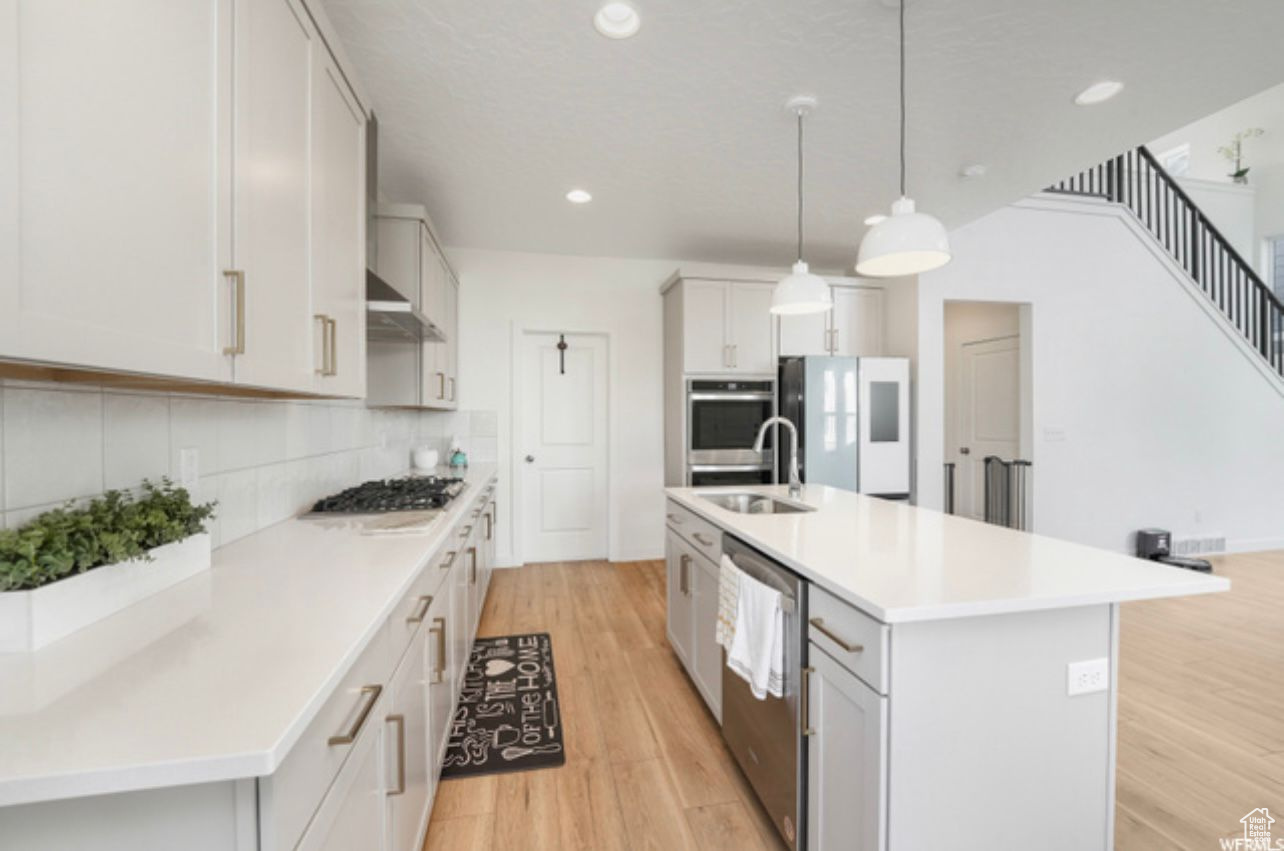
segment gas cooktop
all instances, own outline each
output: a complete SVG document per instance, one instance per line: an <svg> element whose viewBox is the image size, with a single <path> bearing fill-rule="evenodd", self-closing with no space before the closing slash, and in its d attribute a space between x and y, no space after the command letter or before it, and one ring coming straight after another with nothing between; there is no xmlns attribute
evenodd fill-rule
<svg viewBox="0 0 1284 851"><path fill-rule="evenodd" d="M433 476L413 477L370 481L317 501L311 510L315 514L378 514L396 512L425 511L443 508L463 489L463 479Z"/></svg>

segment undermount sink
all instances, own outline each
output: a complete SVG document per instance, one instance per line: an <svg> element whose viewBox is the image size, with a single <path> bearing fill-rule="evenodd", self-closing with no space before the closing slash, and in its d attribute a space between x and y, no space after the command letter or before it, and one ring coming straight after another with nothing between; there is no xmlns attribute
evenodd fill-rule
<svg viewBox="0 0 1284 851"><path fill-rule="evenodd" d="M754 493L737 492L733 493L699 494L700 498L728 511L745 514L780 514L810 512L815 510L808 506L790 502Z"/></svg>

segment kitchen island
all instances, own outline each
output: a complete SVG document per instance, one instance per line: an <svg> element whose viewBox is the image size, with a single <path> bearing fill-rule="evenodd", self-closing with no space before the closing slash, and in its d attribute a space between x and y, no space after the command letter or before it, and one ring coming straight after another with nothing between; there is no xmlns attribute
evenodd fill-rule
<svg viewBox="0 0 1284 851"><path fill-rule="evenodd" d="M216 550L212 570L165 590L34 653L0 655L0 849L110 851L182 848L191 851L273 851L287 848L416 851L421 847L457 697L486 591L495 536L494 465L475 465L464 476L463 490L429 522L408 532L373 534L362 519L330 515L287 520Z"/></svg>
<svg viewBox="0 0 1284 851"><path fill-rule="evenodd" d="M721 536L727 533L805 580L801 611L804 670L799 693L784 696L798 718L800 848L872 851L933 848L968 849L1019 848L1109 849L1113 843L1114 781L1119 606L1122 602L1225 591L1228 580L823 486L805 486L796 500L782 487L668 489L669 640L716 716L721 716L721 649L714 643ZM752 510L778 509L780 513L740 513L705 497L746 492L769 499ZM777 824L785 837L795 826Z"/></svg>

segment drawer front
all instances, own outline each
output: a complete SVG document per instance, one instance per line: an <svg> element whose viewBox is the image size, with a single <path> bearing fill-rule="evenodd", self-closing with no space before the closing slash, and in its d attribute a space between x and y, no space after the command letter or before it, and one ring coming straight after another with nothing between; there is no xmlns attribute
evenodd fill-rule
<svg viewBox="0 0 1284 851"><path fill-rule="evenodd" d="M434 567L447 550L443 547L428 560L410 589L395 609L388 622L388 631L391 643L391 652L394 663L399 661L417 631L422 628L426 620L427 611L432 602L432 596L438 592L444 576Z"/></svg>
<svg viewBox="0 0 1284 851"><path fill-rule="evenodd" d="M710 559L715 564L720 563L722 551L722 534L719 528L671 500L666 503L666 522L668 527L693 546L696 551Z"/></svg>
<svg viewBox="0 0 1284 851"><path fill-rule="evenodd" d="M816 585L810 585L809 590L809 639L821 647L843 666L881 694L887 694L888 644L889 627L835 597Z"/></svg>
<svg viewBox="0 0 1284 851"><path fill-rule="evenodd" d="M275 772L260 781L264 802L260 809L262 849L268 851L293 848L353 748L353 742L343 739L358 737L369 726L378 726L381 722L373 711L392 673L392 642L386 622Z"/></svg>

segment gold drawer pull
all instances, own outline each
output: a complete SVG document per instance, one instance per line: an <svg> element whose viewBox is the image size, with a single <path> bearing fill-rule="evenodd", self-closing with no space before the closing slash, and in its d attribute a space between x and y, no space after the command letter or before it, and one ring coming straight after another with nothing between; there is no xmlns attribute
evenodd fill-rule
<svg viewBox="0 0 1284 851"><path fill-rule="evenodd" d="M472 533L473 527L471 524L463 529L460 533L459 537L466 538Z"/></svg>
<svg viewBox="0 0 1284 851"><path fill-rule="evenodd" d="M850 643L837 635L826 626L822 618L817 617L810 619L810 624L825 636L838 645L844 650L849 653L860 653L864 651L863 645Z"/></svg>
<svg viewBox="0 0 1284 851"><path fill-rule="evenodd" d="M416 612L406 619L406 624L417 624L423 621L433 601L433 597L428 595L423 595L418 598L420 604Z"/></svg>
<svg viewBox="0 0 1284 851"><path fill-rule="evenodd" d="M448 570L452 566L457 554L457 551L449 551L446 557L440 567L444 570Z"/></svg>
<svg viewBox="0 0 1284 851"><path fill-rule="evenodd" d="M397 724L397 749L398 753L397 768L397 787L387 792L387 797L403 795L406 790L405 716L400 714L386 716L386 721Z"/></svg>
<svg viewBox="0 0 1284 851"><path fill-rule="evenodd" d="M681 525L683 522L682 518L672 513L667 513L666 516L668 520L676 525Z"/></svg>
<svg viewBox="0 0 1284 851"><path fill-rule="evenodd" d="M223 349L224 355L235 355L244 354L246 350L246 334L245 321L246 307L245 274L243 270L225 270L222 275L233 278L235 292L234 341L233 345Z"/></svg>
<svg viewBox="0 0 1284 851"><path fill-rule="evenodd" d="M350 744L354 742L382 692L382 685L368 685L362 687L360 691L367 696L367 701L359 713L352 727L344 734L333 736L328 739L328 745L332 746Z"/></svg>
<svg viewBox="0 0 1284 851"><path fill-rule="evenodd" d="M437 637L437 664L434 674L433 683L442 683L444 678L446 647L446 640L445 617L433 618L433 625L430 629L430 633L435 633Z"/></svg>
<svg viewBox="0 0 1284 851"><path fill-rule="evenodd" d="M699 543L707 547L713 547L714 542L699 533L693 533L693 538Z"/></svg>

